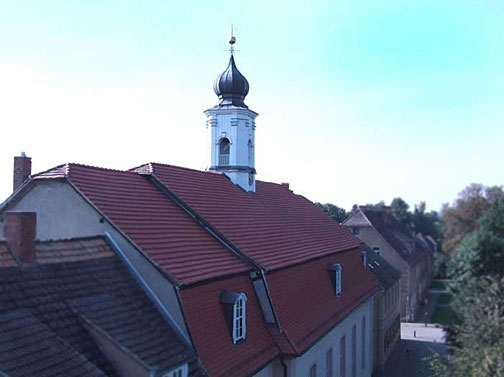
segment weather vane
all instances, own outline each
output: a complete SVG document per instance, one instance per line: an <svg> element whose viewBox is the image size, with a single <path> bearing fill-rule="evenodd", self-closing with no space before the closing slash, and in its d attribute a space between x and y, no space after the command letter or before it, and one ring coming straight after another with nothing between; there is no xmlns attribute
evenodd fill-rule
<svg viewBox="0 0 504 377"><path fill-rule="evenodd" d="M231 54L232 56L234 52L234 44L236 43L236 39L234 35L234 31L233 24L231 24L230 37L228 41L229 45L230 43L230 48L229 50Z"/></svg>

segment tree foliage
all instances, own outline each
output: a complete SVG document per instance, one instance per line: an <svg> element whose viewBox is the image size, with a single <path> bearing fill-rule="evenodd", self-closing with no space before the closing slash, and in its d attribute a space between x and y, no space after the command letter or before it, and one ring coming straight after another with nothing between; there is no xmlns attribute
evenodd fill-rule
<svg viewBox="0 0 504 377"><path fill-rule="evenodd" d="M332 218L339 223L343 222L346 218L348 214L347 213L344 209L330 203L322 204L318 202L314 204L319 208L325 212Z"/></svg>
<svg viewBox="0 0 504 377"><path fill-rule="evenodd" d="M480 184L471 184L462 191L452 205L444 204L442 211L443 233L443 251L451 256L454 250L464 237L478 227L478 220L486 209L492 204L504 196L502 188L497 186L489 187L485 187Z"/></svg>
<svg viewBox="0 0 504 377"><path fill-rule="evenodd" d="M465 236L459 243L453 252L453 256L448 265L448 274L452 278L449 288L453 296L452 307L460 320L460 324L454 326L455 342L452 348L452 353L445 358L436 357L433 364L436 376L440 377L451 376L457 377L461 376L504 377L504 293L504 235L504 198L494 200L476 221L475 230Z"/></svg>

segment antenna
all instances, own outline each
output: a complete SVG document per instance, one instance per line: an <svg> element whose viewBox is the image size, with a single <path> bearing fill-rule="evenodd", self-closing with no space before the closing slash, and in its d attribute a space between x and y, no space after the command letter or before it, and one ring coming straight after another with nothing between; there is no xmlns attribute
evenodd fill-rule
<svg viewBox="0 0 504 377"><path fill-rule="evenodd" d="M231 54L232 56L234 52L234 45L236 42L236 37L234 35L234 28L232 23L231 26L231 34L229 39L228 42L230 44L230 48L229 50Z"/></svg>

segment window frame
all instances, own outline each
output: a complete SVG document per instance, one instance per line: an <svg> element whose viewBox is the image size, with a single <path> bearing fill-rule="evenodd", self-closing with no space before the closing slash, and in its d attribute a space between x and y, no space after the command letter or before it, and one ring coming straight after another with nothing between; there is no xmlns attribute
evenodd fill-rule
<svg viewBox="0 0 504 377"><path fill-rule="evenodd" d="M340 339L340 377L346 377L346 337L344 334Z"/></svg>
<svg viewBox="0 0 504 377"><path fill-rule="evenodd" d="M333 349L331 346L326 352L326 377L333 377L333 364L334 366L333 357Z"/></svg>
<svg viewBox="0 0 504 377"><path fill-rule="evenodd" d="M366 318L367 317L363 316L361 322L361 348L361 369L363 370L365 369L366 361Z"/></svg>
<svg viewBox="0 0 504 377"><path fill-rule="evenodd" d="M337 264L336 266L335 273L335 288L336 294L338 297L341 296L342 292L342 268L341 264Z"/></svg>
<svg viewBox="0 0 504 377"><path fill-rule="evenodd" d="M171 370L163 375L163 377L188 377L188 364L185 364L183 365Z"/></svg>
<svg viewBox="0 0 504 377"><path fill-rule="evenodd" d="M232 329L233 341L233 345L240 341L246 339L246 296L241 295L236 301L233 305L233 324Z"/></svg>

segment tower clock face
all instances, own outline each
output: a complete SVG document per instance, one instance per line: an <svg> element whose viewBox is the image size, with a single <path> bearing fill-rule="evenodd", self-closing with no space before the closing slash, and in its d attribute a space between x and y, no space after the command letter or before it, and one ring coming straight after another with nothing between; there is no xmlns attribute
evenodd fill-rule
<svg viewBox="0 0 504 377"><path fill-rule="evenodd" d="M249 177L248 178L250 187L253 183L253 174L251 173L249 173Z"/></svg>

